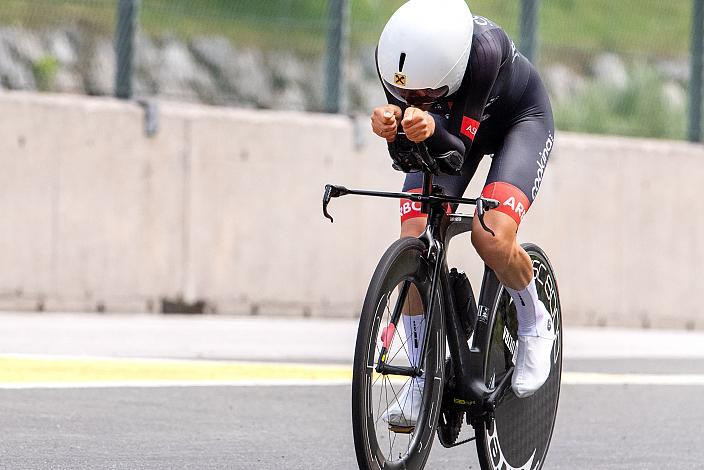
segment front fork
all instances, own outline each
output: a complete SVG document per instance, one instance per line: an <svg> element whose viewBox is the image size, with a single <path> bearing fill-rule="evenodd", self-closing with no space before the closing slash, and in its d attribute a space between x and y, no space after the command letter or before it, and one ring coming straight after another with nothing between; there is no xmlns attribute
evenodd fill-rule
<svg viewBox="0 0 704 470"><path fill-rule="evenodd" d="M401 316L402 309L410 289L410 281L405 281L401 286L398 298L389 324L381 334L382 347L378 357L376 371L383 374L391 374L414 377L419 377L423 375L423 360L429 347L429 343L432 335L426 334L420 351L418 364L410 367L402 367L386 364L387 355L390 348L392 339ZM431 296L425 317L426 328L430 327L435 310L435 296L438 291L438 287L445 258L445 252L444 245L433 237L433 226L429 225L419 238L425 243L428 248L427 260L431 263L432 271ZM443 293L445 288L443 285Z"/></svg>

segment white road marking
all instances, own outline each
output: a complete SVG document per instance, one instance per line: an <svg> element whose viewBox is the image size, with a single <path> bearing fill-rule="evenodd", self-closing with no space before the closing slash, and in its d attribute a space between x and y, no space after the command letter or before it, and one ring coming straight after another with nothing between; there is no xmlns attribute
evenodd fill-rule
<svg viewBox="0 0 704 470"><path fill-rule="evenodd" d="M201 387L223 387L314 386L343 386L351 384L349 380L341 379L311 379L291 380L262 379L258 380L214 381L160 381L156 382L142 381L112 381L57 383L46 382L7 384L0 384L0 390L51 389L125 388ZM577 385L581 386L598 385L644 385L667 386L704 386L704 375L700 374L623 374L576 372L563 372L562 379L562 385Z"/></svg>
<svg viewBox="0 0 704 470"><path fill-rule="evenodd" d="M704 375L700 374L625 374L603 373L579 372L564 372L562 378L562 385L664 385L687 386L704 386Z"/></svg>

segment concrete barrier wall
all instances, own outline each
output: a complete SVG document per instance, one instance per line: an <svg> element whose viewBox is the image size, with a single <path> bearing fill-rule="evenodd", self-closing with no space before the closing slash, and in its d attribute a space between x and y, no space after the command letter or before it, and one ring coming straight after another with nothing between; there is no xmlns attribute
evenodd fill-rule
<svg viewBox="0 0 704 470"><path fill-rule="evenodd" d="M13 93L0 95L2 162L0 202L0 309L160 311L164 299L205 302L207 310L220 313L352 316L357 313L376 262L388 244L398 236L398 202L389 200L344 197L331 203L334 225L321 217L321 200L324 183L332 182L352 187L399 190L403 176L391 169L383 142L371 135L366 118L356 122L344 117L222 109L173 104L160 105L158 134L146 137L143 110L138 105L102 99ZM703 147L681 143L587 136L559 133L539 198L522 225L521 240L535 241L548 251L557 271L566 321L571 324L704 328L699 292L704 286L704 214L699 195L704 176ZM454 241L449 259L479 281L482 268L465 235ZM489 162L488 157L466 194L478 194Z"/></svg>

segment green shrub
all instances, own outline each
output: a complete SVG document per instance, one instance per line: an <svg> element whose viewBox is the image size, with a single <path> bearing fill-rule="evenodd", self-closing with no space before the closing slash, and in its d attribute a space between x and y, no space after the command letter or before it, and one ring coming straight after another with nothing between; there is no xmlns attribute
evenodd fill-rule
<svg viewBox="0 0 704 470"><path fill-rule="evenodd" d="M570 98L554 104L556 126L563 130L582 132L659 138L684 139L686 129L686 108L673 103L668 103L663 92L664 81L655 68L640 64L631 68L629 84L623 90L595 81L589 82L579 93Z"/></svg>
<svg viewBox="0 0 704 470"><path fill-rule="evenodd" d="M53 87L54 81L59 68L59 64L56 58L52 56L44 56L32 65L32 69L39 92L40 91L51 91Z"/></svg>

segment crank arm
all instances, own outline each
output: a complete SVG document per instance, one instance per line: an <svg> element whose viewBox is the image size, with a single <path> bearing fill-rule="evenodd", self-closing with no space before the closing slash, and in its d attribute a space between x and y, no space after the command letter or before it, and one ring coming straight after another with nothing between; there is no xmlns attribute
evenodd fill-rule
<svg viewBox="0 0 704 470"><path fill-rule="evenodd" d="M511 386L511 379L515 369L515 367L511 367L504 376L492 392L490 393L485 402L487 411L493 413L506 396Z"/></svg>
<svg viewBox="0 0 704 470"><path fill-rule="evenodd" d="M476 434L475 436L459 442L454 443L448 446L445 447L447 448L452 448L457 447L464 444L468 443L477 439Z"/></svg>

